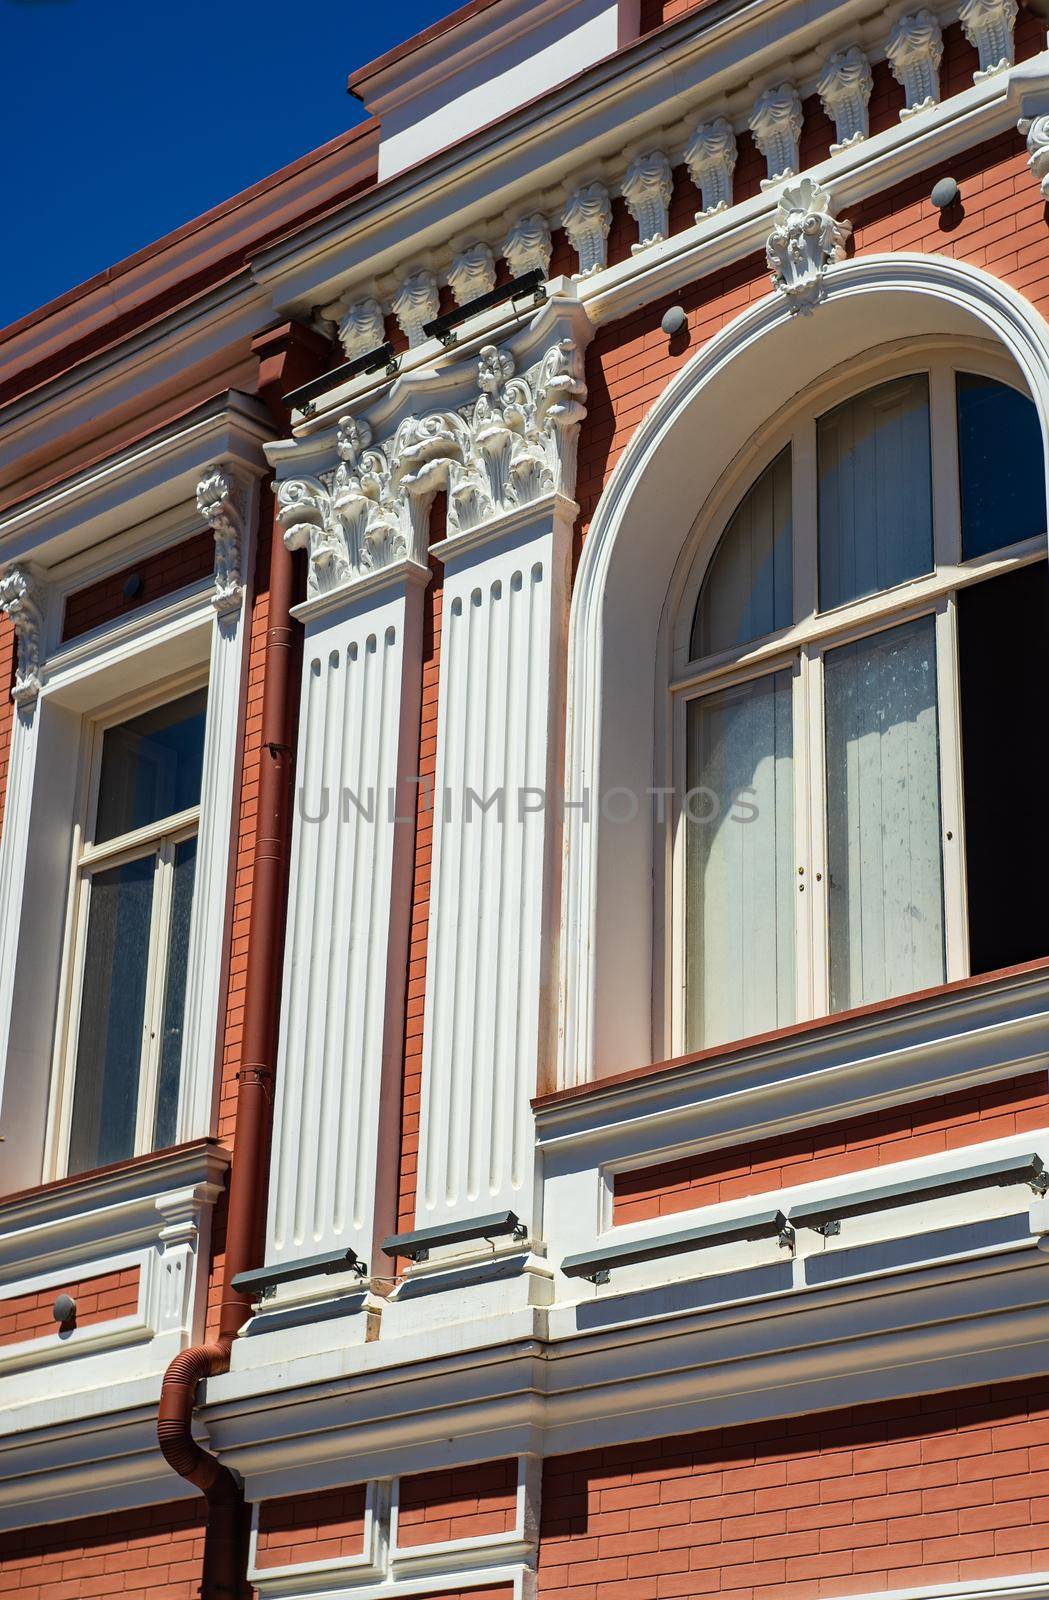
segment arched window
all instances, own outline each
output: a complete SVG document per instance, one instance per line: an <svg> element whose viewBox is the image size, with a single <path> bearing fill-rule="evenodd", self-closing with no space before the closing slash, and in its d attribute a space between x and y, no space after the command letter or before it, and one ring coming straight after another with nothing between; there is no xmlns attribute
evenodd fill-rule
<svg viewBox="0 0 1049 1600"><path fill-rule="evenodd" d="M700 529L702 554L686 593L678 658L690 658L672 685L678 757L675 894L679 895L678 1042L689 1050L708 1047L1049 954L1049 831L1044 826L1049 637L1044 452L1036 410L1005 365L938 350L923 359L898 359L858 384L808 398L768 439L748 483L722 511L719 539Z"/></svg>

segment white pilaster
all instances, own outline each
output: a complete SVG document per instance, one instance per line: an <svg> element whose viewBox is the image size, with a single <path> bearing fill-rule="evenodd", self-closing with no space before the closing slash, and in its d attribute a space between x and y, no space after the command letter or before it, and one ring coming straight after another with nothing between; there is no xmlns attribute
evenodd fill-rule
<svg viewBox="0 0 1049 1600"><path fill-rule="evenodd" d="M412 560L399 560L297 609L306 626L291 869L266 1265L348 1249L379 1271L378 1245L392 1226L400 1103L399 1085L414 819L421 660L422 596L429 570ZM317 1294L318 1280L306 1280L307 1291ZM302 1297L294 1284L284 1298Z"/></svg>

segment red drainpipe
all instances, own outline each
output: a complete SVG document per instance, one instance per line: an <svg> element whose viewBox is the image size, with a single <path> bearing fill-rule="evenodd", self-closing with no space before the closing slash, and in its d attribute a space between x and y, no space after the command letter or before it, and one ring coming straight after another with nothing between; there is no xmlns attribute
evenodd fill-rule
<svg viewBox="0 0 1049 1600"><path fill-rule="evenodd" d="M184 1350L171 1361L163 1380L157 1420L158 1445L170 1466L205 1494L208 1510L201 1588L201 1600L240 1600L246 1593L246 1514L241 1486L230 1470L192 1439L192 1421L198 1386L205 1378L228 1370L233 1343L250 1310L250 1299L231 1288L234 1276L261 1263L277 1035L284 922L288 879L297 678L297 636L290 609L296 595L293 559L275 525L271 544L268 621L265 654L257 833L252 879L242 1061L238 1078L234 1146L230 1172L226 1243L218 1334L215 1341ZM290 322L259 335L252 344L259 361L258 391L283 436L290 432L290 419L280 397L333 365L331 344L309 329Z"/></svg>

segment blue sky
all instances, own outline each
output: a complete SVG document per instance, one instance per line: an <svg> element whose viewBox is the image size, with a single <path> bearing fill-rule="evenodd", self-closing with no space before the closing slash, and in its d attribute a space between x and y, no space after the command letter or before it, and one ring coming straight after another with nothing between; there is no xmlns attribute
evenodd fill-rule
<svg viewBox="0 0 1049 1600"><path fill-rule="evenodd" d="M5 325L351 126L364 115L344 87L350 71L457 8L457 0L96 0L0 0L0 56L6 67L0 114L5 235L0 256L0 326Z"/></svg>

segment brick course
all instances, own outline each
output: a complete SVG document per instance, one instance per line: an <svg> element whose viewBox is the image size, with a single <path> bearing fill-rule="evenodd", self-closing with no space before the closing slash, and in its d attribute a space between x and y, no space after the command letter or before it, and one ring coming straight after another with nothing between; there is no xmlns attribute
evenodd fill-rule
<svg viewBox="0 0 1049 1600"><path fill-rule="evenodd" d="M0 1534L0 1600L106 1600L119 1595L135 1596L135 1600L198 1600L204 1539L204 1501L199 1497L189 1501L70 1521L58 1526L45 1525Z"/></svg>
<svg viewBox="0 0 1049 1600"><path fill-rule="evenodd" d="M515 1458L444 1472L439 1471L402 1478L399 1485L398 1542L402 1548L513 1532L516 1513L517 1464Z"/></svg>
<svg viewBox="0 0 1049 1600"><path fill-rule="evenodd" d="M62 638L67 640L139 609L145 605L209 576L214 567L214 536L209 528L180 543L158 552L69 595L65 603ZM132 598L125 598L124 585L133 575L141 579L141 588Z"/></svg>
<svg viewBox="0 0 1049 1600"><path fill-rule="evenodd" d="M32 1340L59 1331L52 1313L54 1303L59 1294L68 1293L76 1302L76 1327L81 1328L114 1320L134 1313L138 1307L140 1270L135 1266L0 1300L0 1346Z"/></svg>
<svg viewBox="0 0 1049 1600"><path fill-rule="evenodd" d="M737 1600L802 1600L1043 1571L1049 1561L1049 1381L1040 1380L882 1404L550 1459L544 1473L539 1592L547 1600L698 1600L723 1593Z"/></svg>
<svg viewBox="0 0 1049 1600"><path fill-rule="evenodd" d="M364 1549L365 1486L359 1485L318 1494L295 1496L263 1502L259 1507L256 1565L261 1569L296 1563L333 1560L360 1554Z"/></svg>
<svg viewBox="0 0 1049 1600"><path fill-rule="evenodd" d="M721 1202L961 1148L976 1143L1049 1127L1049 1077L1044 1070L1002 1082L981 1086L723 1150L715 1150L649 1168L617 1174L614 1179L613 1217L616 1224L630 1223Z"/></svg>

